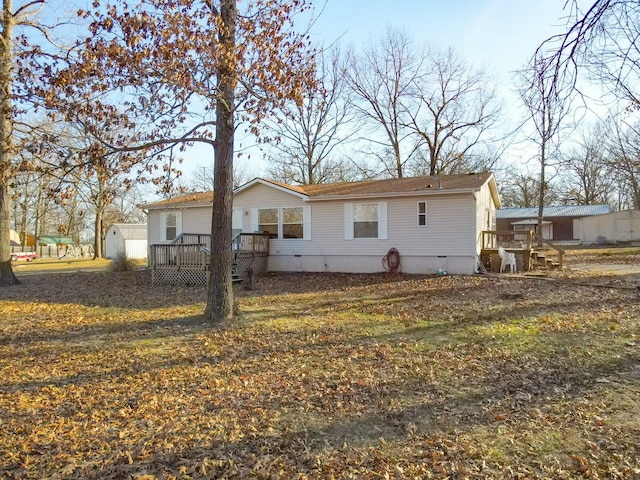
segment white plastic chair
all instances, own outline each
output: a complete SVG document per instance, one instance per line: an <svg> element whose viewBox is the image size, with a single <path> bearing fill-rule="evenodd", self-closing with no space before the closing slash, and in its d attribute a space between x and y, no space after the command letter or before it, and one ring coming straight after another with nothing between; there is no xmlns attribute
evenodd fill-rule
<svg viewBox="0 0 640 480"><path fill-rule="evenodd" d="M498 247L498 254L501 260L500 273L504 272L503 271L504 267L508 266L512 274L516 272L516 257L514 253L508 252L502 247Z"/></svg>

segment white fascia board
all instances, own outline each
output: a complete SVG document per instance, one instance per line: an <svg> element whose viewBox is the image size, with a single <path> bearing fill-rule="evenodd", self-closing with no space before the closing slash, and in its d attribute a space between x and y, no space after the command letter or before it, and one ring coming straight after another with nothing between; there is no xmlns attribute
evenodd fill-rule
<svg viewBox="0 0 640 480"><path fill-rule="evenodd" d="M237 188L233 192L234 196L247 189L257 184L261 184L268 187L296 196L306 201L310 198L302 193L289 189L283 187L264 180L260 178L255 179Z"/></svg>
<svg viewBox="0 0 640 480"><path fill-rule="evenodd" d="M169 205L147 206L143 207L147 210L173 210L189 208L206 207L211 207L213 202L200 203L202 202L193 203L185 203Z"/></svg>

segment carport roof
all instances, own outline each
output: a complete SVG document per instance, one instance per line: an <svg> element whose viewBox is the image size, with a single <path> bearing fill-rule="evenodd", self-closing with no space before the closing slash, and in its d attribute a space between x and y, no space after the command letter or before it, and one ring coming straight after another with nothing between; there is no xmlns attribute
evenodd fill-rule
<svg viewBox="0 0 640 480"><path fill-rule="evenodd" d="M38 237L38 245L48 245L52 244L61 245L72 245L75 243L73 239L69 237L65 237L56 235L45 235Z"/></svg>
<svg viewBox="0 0 640 480"><path fill-rule="evenodd" d="M547 218L556 217L583 217L610 213L611 209L609 205L602 205L577 205L555 206L545 206L543 210L543 217ZM538 214L538 207L531 207L529 208L501 208L496 211L496 215L498 219L519 219L536 218Z"/></svg>

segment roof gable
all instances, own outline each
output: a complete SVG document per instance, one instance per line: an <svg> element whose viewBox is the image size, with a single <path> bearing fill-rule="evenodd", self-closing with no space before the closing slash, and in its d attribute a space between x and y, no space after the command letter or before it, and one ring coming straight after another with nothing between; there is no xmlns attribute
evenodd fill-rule
<svg viewBox="0 0 640 480"><path fill-rule="evenodd" d="M302 186L290 185L275 181L257 177L250 181L236 188L233 193L236 195L257 185L264 185L305 199L308 198L304 191L304 187Z"/></svg>

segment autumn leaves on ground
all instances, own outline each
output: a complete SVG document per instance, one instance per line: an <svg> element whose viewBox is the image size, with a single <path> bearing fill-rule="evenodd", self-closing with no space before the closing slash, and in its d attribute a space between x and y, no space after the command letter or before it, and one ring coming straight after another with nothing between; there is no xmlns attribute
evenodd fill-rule
<svg viewBox="0 0 640 480"><path fill-rule="evenodd" d="M269 275L259 280L257 291L238 290L239 321L217 328L203 323L205 288L151 287L147 271L119 273L95 272L23 276L23 285L0 290L0 468L3 478L297 478L640 478L640 328L637 285L640 277L594 277L568 272L541 280L514 276L437 277L303 274ZM638 263L638 252L622 260Z"/></svg>

